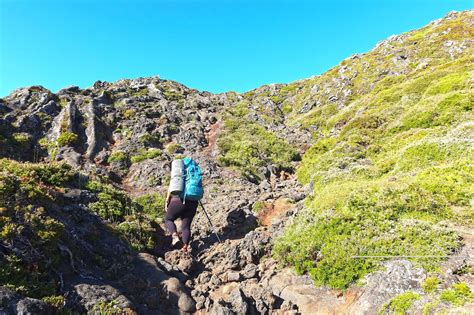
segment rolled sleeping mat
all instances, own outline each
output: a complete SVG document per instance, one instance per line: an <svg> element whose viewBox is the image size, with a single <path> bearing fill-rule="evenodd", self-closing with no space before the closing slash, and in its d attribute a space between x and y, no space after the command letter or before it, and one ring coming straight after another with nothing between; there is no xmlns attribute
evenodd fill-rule
<svg viewBox="0 0 474 315"><path fill-rule="evenodd" d="M178 194L182 192L184 188L184 178L181 176L175 176L170 179L169 192L173 194Z"/></svg>
<svg viewBox="0 0 474 315"><path fill-rule="evenodd" d="M172 161L171 170L171 177L183 177L184 175L184 164L182 159L177 159Z"/></svg>
<svg viewBox="0 0 474 315"><path fill-rule="evenodd" d="M172 161L171 170L171 177L170 181L169 192L173 194L177 194L181 193L184 189L184 164L182 159L177 159Z"/></svg>

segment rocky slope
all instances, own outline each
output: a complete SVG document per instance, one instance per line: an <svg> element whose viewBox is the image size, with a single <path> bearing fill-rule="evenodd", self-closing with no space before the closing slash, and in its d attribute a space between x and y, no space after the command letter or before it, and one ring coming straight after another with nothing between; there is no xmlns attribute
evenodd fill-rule
<svg viewBox="0 0 474 315"><path fill-rule="evenodd" d="M387 39L366 54L352 56L321 76L288 84L264 86L250 92L214 94L198 91L158 77L95 83L91 88L68 87L55 94L39 86L18 89L0 101L0 211L0 313L32 313L74 312L159 314L164 313L208 313L219 314L369 312L430 312L472 307L472 230L474 193L472 107L474 17L472 10L448 15L421 29ZM169 179L170 161L180 155L192 156L204 169L206 194L204 205L223 243L218 243L202 210L194 220L191 256L172 249L162 225L164 195ZM407 259L354 259L353 255L447 256L452 258Z"/></svg>

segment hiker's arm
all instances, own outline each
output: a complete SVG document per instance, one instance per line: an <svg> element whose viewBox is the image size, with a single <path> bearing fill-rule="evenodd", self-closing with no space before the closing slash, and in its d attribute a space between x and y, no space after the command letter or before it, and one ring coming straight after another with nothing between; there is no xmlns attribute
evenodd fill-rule
<svg viewBox="0 0 474 315"><path fill-rule="evenodd" d="M166 199L166 207L167 207L170 201L171 197L171 193L168 191Z"/></svg>

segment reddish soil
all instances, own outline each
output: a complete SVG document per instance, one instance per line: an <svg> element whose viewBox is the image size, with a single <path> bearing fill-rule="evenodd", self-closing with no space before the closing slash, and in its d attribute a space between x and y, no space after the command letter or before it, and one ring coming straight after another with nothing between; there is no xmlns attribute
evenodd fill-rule
<svg viewBox="0 0 474 315"><path fill-rule="evenodd" d="M215 151L216 151L217 141L219 135L221 131L221 126L222 122L218 121L217 122L210 126L211 129L207 136L208 143L208 147L203 151L208 155L213 156Z"/></svg>
<svg viewBox="0 0 474 315"><path fill-rule="evenodd" d="M295 206L291 203L290 203L288 199L284 198L280 198L272 202L264 202L264 206L259 212L257 216L261 225L266 226L271 225L272 219L280 216Z"/></svg>

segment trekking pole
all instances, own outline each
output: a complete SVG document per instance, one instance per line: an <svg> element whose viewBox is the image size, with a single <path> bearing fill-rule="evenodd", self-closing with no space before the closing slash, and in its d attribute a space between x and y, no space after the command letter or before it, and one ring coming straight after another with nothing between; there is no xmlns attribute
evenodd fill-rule
<svg viewBox="0 0 474 315"><path fill-rule="evenodd" d="M212 223L209 216L204 207L201 201L199 201L199 203L205 214L207 218L212 230L216 236L219 242L220 244L221 242L221 241L213 225L212 224Z"/></svg>

